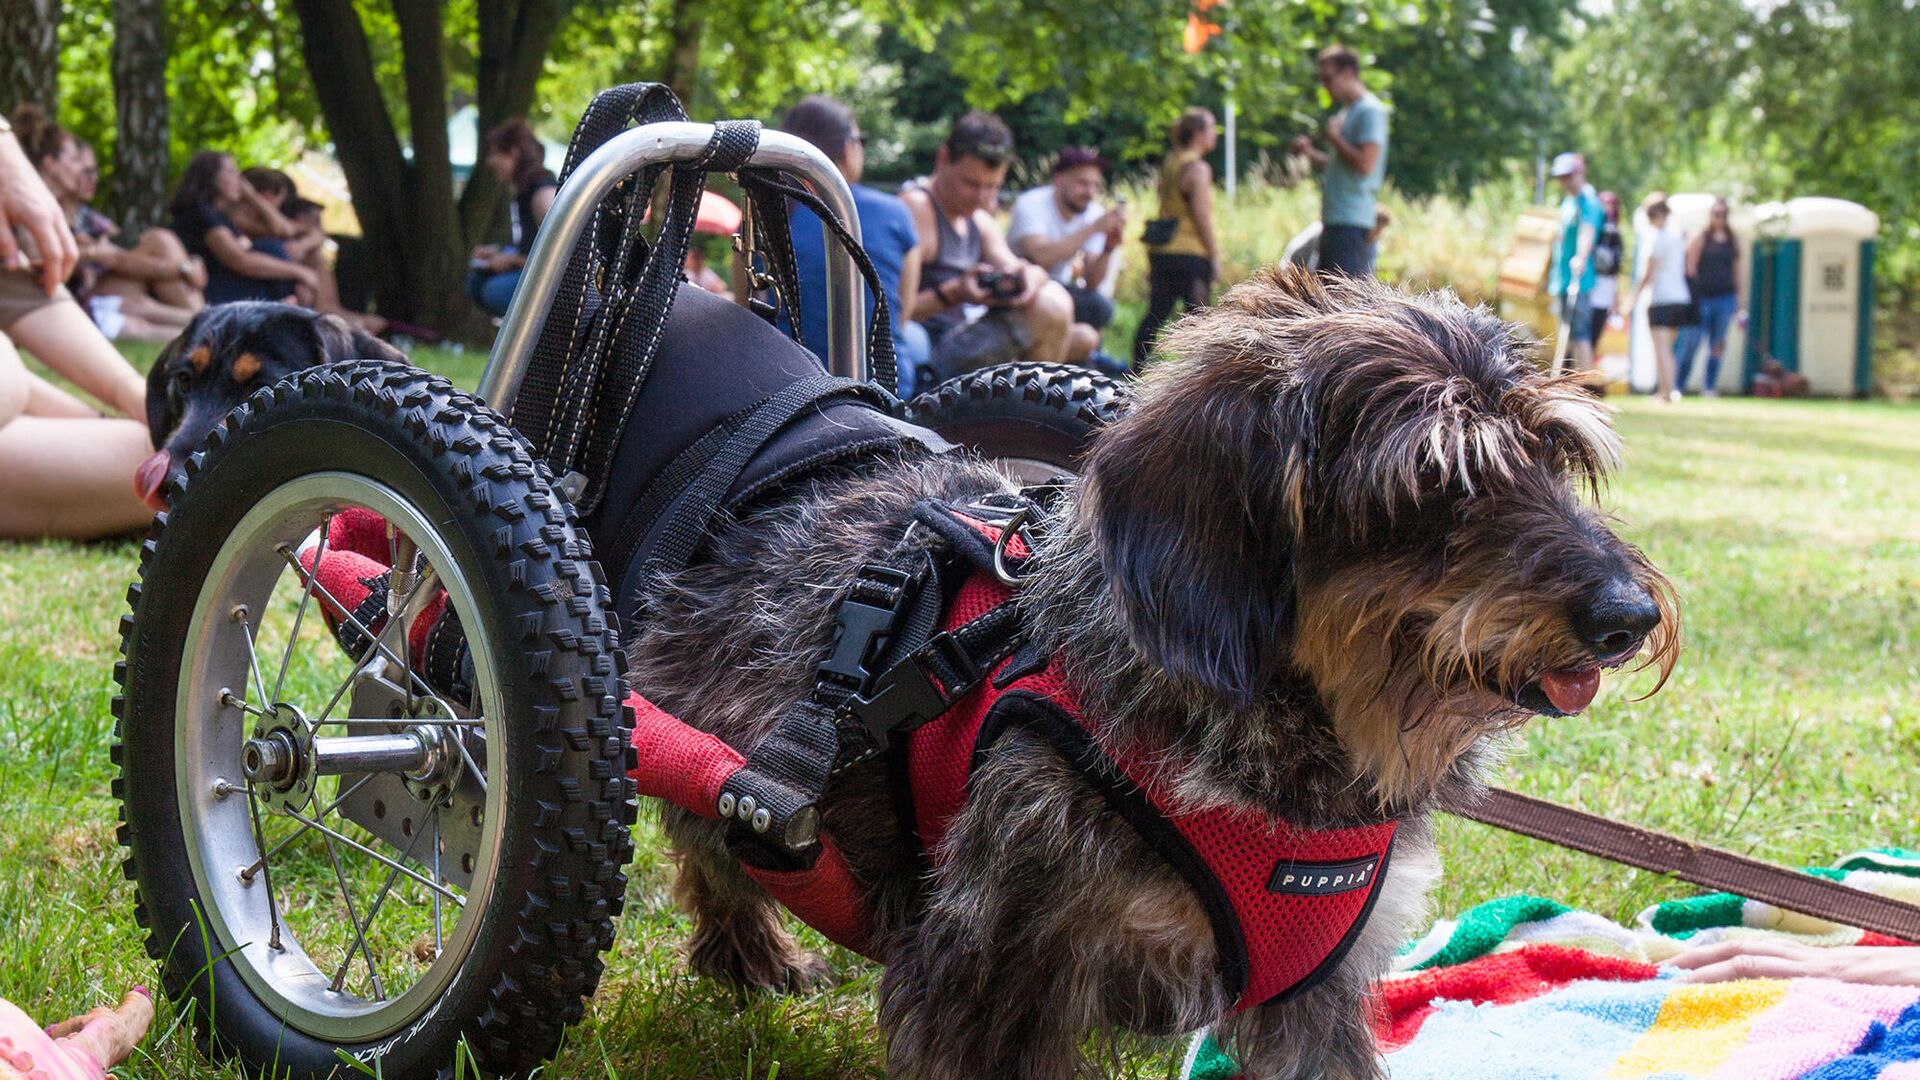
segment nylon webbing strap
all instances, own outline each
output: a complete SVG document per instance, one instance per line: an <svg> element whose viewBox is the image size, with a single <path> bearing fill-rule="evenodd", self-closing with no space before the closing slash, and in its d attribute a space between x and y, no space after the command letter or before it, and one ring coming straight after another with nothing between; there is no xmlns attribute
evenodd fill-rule
<svg viewBox="0 0 1920 1080"><path fill-rule="evenodd" d="M856 241L843 222L814 194L773 174L750 170L742 174L742 185L750 185L758 194L754 201L757 215L762 207L768 208L762 231L785 239L784 258L792 260L791 233L783 197L799 202L814 212L852 257L874 301L867 335L871 378L891 394L897 386L897 367L891 327L892 315L876 270L862 245ZM790 299L782 298L789 305L790 321L797 334L800 321L797 283ZM771 267L779 289L780 270L776 265ZM775 264L781 249L776 247L771 253Z"/></svg>
<svg viewBox="0 0 1920 1080"><path fill-rule="evenodd" d="M1920 944L1920 907L1708 846L1495 787L1478 804L1446 808L1462 817L1648 871L1669 874L1695 884L1760 901L1791 911L1890 936Z"/></svg>
<svg viewBox="0 0 1920 1080"><path fill-rule="evenodd" d="M639 208L643 208L660 169L654 168L622 183L594 209L591 224L568 260L549 315L541 332L520 390L513 403L510 421L546 457L554 438L552 423L555 400L574 363L588 359L582 353L590 317L597 308L603 268L616 259L621 238L635 235L627 226L630 220L637 229ZM636 124L687 119L683 108L666 85L655 83L635 83L608 89L595 96L576 126L561 177L563 187L586 157L615 135Z"/></svg>

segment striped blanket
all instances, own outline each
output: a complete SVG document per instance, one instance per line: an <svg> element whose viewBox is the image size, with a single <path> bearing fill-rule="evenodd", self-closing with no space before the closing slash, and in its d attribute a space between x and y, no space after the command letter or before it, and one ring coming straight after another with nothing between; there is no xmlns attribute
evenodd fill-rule
<svg viewBox="0 0 1920 1080"><path fill-rule="evenodd" d="M1898 944L1891 939L1795 914L1740 897L1718 894L1662 903L1641 913L1631 927L1536 896L1513 896L1480 904L1409 944L1382 985L1377 1029L1391 1080L1790 1080L1920 1080L1920 987L1862 987L1820 979L1759 979L1713 984L1679 982L1659 965L1688 947L1735 937L1787 938L1820 946ZM1882 848L1849 856L1833 868L1809 871L1876 892L1920 903L1920 854ZM1203 1036L1191 1046L1183 1075L1189 1080L1230 1080L1238 1071L1217 1044Z"/></svg>

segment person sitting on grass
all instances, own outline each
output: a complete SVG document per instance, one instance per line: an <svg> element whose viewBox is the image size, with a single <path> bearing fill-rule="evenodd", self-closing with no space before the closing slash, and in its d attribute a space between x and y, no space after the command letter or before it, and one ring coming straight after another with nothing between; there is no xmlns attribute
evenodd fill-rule
<svg viewBox="0 0 1920 1080"><path fill-rule="evenodd" d="M169 205L175 231L188 251L203 258L208 266L207 303L216 304L242 300L268 300L301 303L301 291L312 297L319 284L313 269L287 258L288 251L278 237L252 238L233 218L237 213L256 219L285 221L263 195L246 183L231 156L210 149L192 155Z"/></svg>
<svg viewBox="0 0 1920 1080"><path fill-rule="evenodd" d="M1018 357L1051 363L1084 357L1099 343L1095 334L1073 335L1072 297L1040 267L1014 255L986 202L1002 185L1013 153L1012 135L1004 123L989 113L973 111L959 118L936 153L935 168L926 183L901 194L917 229L920 277L915 295L903 298L908 317L921 323L932 340L931 370L941 380ZM970 321L967 307L984 306L987 314Z"/></svg>
<svg viewBox="0 0 1920 1080"><path fill-rule="evenodd" d="M0 118L0 539L47 537L91 538L128 532L151 520L151 512L134 492L134 470L152 452L145 416L145 381L96 329L62 284L78 263L78 250L57 202L22 150L8 123ZM16 342L58 373L86 390L123 418L109 418L27 369L15 348ZM33 250L23 250L16 228Z"/></svg>
<svg viewBox="0 0 1920 1080"><path fill-rule="evenodd" d="M97 190L98 170L92 149L34 105L16 109L12 123L27 156L61 206L73 232L80 260L67 286L107 337L146 341L166 341L177 335L205 302L201 290L206 281L205 264L189 255L173 232L159 228L145 230L134 248L124 250L113 241L121 231L113 221L89 206Z"/></svg>
<svg viewBox="0 0 1920 1080"><path fill-rule="evenodd" d="M366 313L351 311L341 303L337 282L329 257L329 240L320 221L319 206L299 197L289 176L281 170L255 165L242 172L247 187L261 198L244 200L230 215L234 224L254 242L256 249L272 252L277 244L280 256L306 267L314 276L314 286L296 290L299 303L318 311L336 315L371 334L380 334L387 329L387 320ZM308 208L297 221L294 212L297 203Z"/></svg>
<svg viewBox="0 0 1920 1080"><path fill-rule="evenodd" d="M1104 207L1097 199L1103 187L1106 164L1091 147L1068 146L1059 153L1049 184L1025 192L1015 199L1007 241L1016 253L1046 269L1050 277L1064 287L1074 302L1075 335L1083 339L1089 329L1096 340L1115 314L1112 300L1100 290L1111 272L1114 256L1123 240L1126 218L1124 206ZM1105 367L1118 368L1117 362L1107 357Z"/></svg>
<svg viewBox="0 0 1920 1080"><path fill-rule="evenodd" d="M480 245L473 249L465 290L476 305L494 316L504 316L516 289L539 228L553 202L558 186L557 178L545 167L545 148L524 118L505 120L485 136L483 165L513 193L509 208L510 231L508 245Z"/></svg>

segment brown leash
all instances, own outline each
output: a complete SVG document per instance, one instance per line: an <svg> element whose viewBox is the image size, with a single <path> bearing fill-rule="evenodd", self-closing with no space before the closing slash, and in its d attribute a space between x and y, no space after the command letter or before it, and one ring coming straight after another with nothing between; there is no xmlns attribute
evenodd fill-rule
<svg viewBox="0 0 1920 1080"><path fill-rule="evenodd" d="M1794 912L1892 936L1906 942L1920 943L1920 907L1733 853L1609 819L1513 791L1491 787L1483 800L1472 805L1447 808L1455 815L1644 870L1667 874L1707 888L1729 892Z"/></svg>

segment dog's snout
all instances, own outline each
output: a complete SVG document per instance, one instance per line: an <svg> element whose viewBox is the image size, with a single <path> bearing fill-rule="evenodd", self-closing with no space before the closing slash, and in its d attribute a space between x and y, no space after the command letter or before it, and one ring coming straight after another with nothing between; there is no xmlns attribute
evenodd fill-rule
<svg viewBox="0 0 1920 1080"><path fill-rule="evenodd" d="M1631 580L1617 579L1593 594L1573 617L1574 631L1592 650L1594 656L1601 659L1624 658L1638 651L1640 644L1661 622L1661 613L1652 595L1646 588Z"/></svg>

